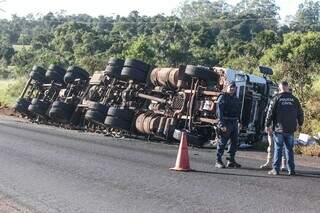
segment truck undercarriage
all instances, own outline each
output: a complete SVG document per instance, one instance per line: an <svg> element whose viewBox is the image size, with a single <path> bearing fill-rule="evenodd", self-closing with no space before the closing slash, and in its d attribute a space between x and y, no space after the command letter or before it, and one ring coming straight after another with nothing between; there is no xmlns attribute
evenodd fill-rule
<svg viewBox="0 0 320 213"><path fill-rule="evenodd" d="M15 107L17 111L26 114L27 110L21 107L22 100L30 101L29 112L43 119L65 124L90 131L98 131L113 135L141 135L151 138L158 138L169 141L176 141L180 139L182 131L187 131L190 145L201 146L208 141L217 139L217 129L218 120L216 114L216 108L218 97L226 91L226 85L232 81L236 82L238 97L241 101L241 118L240 143L252 143L257 141L261 138L264 128L265 109L276 88L275 84L265 76L273 71L265 67L261 67L262 77L247 74L243 72L225 68L188 65L177 68L157 68L138 60L132 59L121 60L112 57L108 62L105 71L97 71L90 77L88 72L79 67L71 67L66 70L56 65L49 66L48 71L35 67L33 71L42 73L42 80L35 80L29 79L23 92ZM31 103L33 92L26 92L31 86L39 89ZM37 111L32 109L32 104L39 106Z"/></svg>

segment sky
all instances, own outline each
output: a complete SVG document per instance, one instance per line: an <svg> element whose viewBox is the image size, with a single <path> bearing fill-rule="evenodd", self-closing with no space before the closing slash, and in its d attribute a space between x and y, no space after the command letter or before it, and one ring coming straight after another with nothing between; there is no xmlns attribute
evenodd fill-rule
<svg viewBox="0 0 320 213"><path fill-rule="evenodd" d="M102 15L109 16L119 15L126 16L131 11L136 10L143 15L155 15L161 13L168 15L170 15L173 9L179 6L185 0L0 0L0 18L10 18L12 14L16 14L19 16L23 16L30 13L37 14L45 14L49 12L58 12L65 9L66 14L74 14L85 13L94 16ZM299 4L303 2L303 0L275 0L280 7L280 14L281 18L285 18L288 15L293 15L297 9ZM227 0L228 3L235 4L241 0Z"/></svg>

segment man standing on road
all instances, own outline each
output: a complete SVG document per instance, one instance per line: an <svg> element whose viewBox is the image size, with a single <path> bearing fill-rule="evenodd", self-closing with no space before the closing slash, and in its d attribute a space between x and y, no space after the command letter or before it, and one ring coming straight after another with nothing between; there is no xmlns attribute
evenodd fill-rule
<svg viewBox="0 0 320 213"><path fill-rule="evenodd" d="M262 169L270 169L272 168L272 164L274 155L274 143L273 134L271 133L269 134L268 132L267 138L268 142L267 155L267 162L259 167ZM282 156L281 171L285 171L286 169L286 158L285 153L283 148ZM277 95L278 92L275 92L274 96Z"/></svg>
<svg viewBox="0 0 320 213"><path fill-rule="evenodd" d="M283 146L285 146L285 152L287 159L287 166L289 175L295 175L295 169L293 148L294 144L294 132L302 126L304 118L302 109L298 99L290 93L288 84L285 80L279 84L279 94L274 97L271 102L268 109L266 119L266 130L268 134L273 134L275 144L275 148L273 164L273 169L267 173L273 175L278 175L280 170L280 166L282 155Z"/></svg>
<svg viewBox="0 0 320 213"><path fill-rule="evenodd" d="M271 133L269 134L268 132L267 138L268 142L267 155L267 159L266 163L260 166L261 169L268 169L272 168L273 159L274 155L274 141L273 134ZM285 171L286 169L286 159L285 150L283 149L282 155L281 171Z"/></svg>
<svg viewBox="0 0 320 213"><path fill-rule="evenodd" d="M230 82L227 88L227 92L223 94L218 98L217 109L217 115L219 122L219 127L220 131L217 147L216 162L215 167L220 168L226 168L222 161L222 158L226 144L230 141L228 149L228 152L230 156L227 160L227 167L232 168L238 168L242 166L235 161L235 156L237 148L238 140L238 124L240 116L241 110L241 104L240 100L236 97L236 86L235 82Z"/></svg>

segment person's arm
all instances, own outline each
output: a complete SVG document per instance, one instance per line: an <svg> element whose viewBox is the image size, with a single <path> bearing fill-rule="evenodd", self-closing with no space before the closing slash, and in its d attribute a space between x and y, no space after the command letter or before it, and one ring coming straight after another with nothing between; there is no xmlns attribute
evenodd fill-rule
<svg viewBox="0 0 320 213"><path fill-rule="evenodd" d="M223 120L224 116L223 112L225 103L225 100L224 95L220 95L217 101L217 117L221 125L224 126Z"/></svg>
<svg viewBox="0 0 320 213"><path fill-rule="evenodd" d="M271 126L275 116L275 111L277 99L277 96L276 96L272 98L269 105L266 116L265 127L267 128L271 128Z"/></svg>
<svg viewBox="0 0 320 213"><path fill-rule="evenodd" d="M303 110L299 101L297 98L295 98L296 102L295 100L297 107L298 112L297 110L297 115L298 125L301 127L303 125L304 119L304 115Z"/></svg>
<svg viewBox="0 0 320 213"><path fill-rule="evenodd" d="M241 116L242 104L243 104L239 98L237 98L238 100L238 110L237 114L238 122L241 123Z"/></svg>

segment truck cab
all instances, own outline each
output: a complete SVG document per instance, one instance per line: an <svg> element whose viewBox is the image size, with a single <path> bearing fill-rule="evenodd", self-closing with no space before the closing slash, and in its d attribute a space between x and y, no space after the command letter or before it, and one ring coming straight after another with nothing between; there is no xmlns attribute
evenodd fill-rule
<svg viewBox="0 0 320 213"><path fill-rule="evenodd" d="M241 101L241 114L240 119L242 126L242 128L239 135L240 143L249 143L249 144L261 139L264 132L264 124L265 116L267 108L269 101L272 97L277 89L276 84L271 81L267 76L272 74L272 69L265 67L260 67L260 71L264 76L259 76L251 74L247 74L242 71L233 70L231 69L225 69L225 73L227 81L231 82L232 81L236 82L237 90L237 96Z"/></svg>

